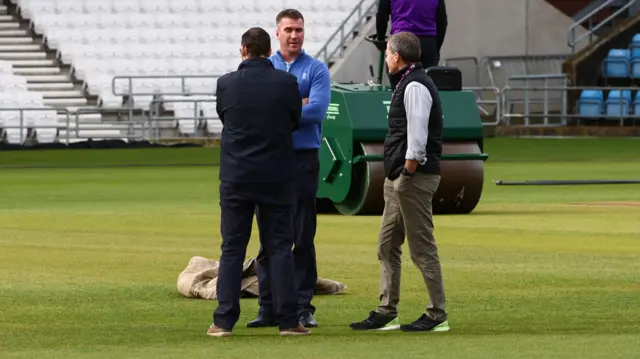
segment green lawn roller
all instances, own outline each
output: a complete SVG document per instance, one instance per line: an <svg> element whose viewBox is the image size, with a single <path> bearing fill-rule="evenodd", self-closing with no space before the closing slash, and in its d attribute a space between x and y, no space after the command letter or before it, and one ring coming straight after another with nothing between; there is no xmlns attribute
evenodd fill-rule
<svg viewBox="0 0 640 359"><path fill-rule="evenodd" d="M331 100L323 127L323 135L320 153L320 175L318 197L320 210L326 210L328 201L339 212L346 215L367 214L382 214L384 206L383 187L385 176L382 162L383 142L388 129L387 115L391 97L391 88L377 84L333 84ZM472 212L481 198L484 176L484 161L489 157L482 152L483 144L483 128L473 91L440 90L443 111L444 127L443 155L441 165L441 182L433 200L434 214L467 214ZM436 84L450 73L452 68L440 72L436 67L428 70Z"/></svg>

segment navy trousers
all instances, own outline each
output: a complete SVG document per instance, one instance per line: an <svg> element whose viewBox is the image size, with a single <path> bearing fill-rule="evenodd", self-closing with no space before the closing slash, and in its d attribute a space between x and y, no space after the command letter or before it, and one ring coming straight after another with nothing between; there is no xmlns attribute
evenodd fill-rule
<svg viewBox="0 0 640 359"><path fill-rule="evenodd" d="M217 282L217 292L218 306L214 312L213 321L218 328L233 329L239 318L242 271L248 245L251 235L254 214L257 207L260 214L258 221L260 228L260 239L263 257L267 259L270 276L268 280L271 290L273 314L280 324L281 329L297 328L298 322L296 284L291 274L294 270L293 254L291 250L294 244L293 221L293 201L292 184L235 183L221 182L220 189L222 251Z"/></svg>
<svg viewBox="0 0 640 359"><path fill-rule="evenodd" d="M295 245L293 251L295 266L295 278L297 286L298 314L307 312L315 314L315 307L310 303L313 297L318 276L314 240L317 226L316 199L319 177L319 163L318 150L298 150L296 154L296 177L293 185L294 195L294 231ZM259 284L259 313L265 318L275 318L272 284L273 283L270 263L271 259L267 257L264 248L261 248L256 260ZM262 217L262 212L258 210L258 218ZM261 237L263 234L263 228L259 227Z"/></svg>

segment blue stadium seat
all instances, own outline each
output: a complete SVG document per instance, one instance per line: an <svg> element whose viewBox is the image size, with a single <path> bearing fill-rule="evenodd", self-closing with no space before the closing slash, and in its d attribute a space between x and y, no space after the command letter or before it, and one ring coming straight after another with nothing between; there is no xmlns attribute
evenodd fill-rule
<svg viewBox="0 0 640 359"><path fill-rule="evenodd" d="M633 108L635 116L636 116L640 117L640 92L639 90L636 94L635 99L633 103Z"/></svg>
<svg viewBox="0 0 640 359"><path fill-rule="evenodd" d="M630 44L631 56L634 57L640 57L640 33L638 33L634 35Z"/></svg>
<svg viewBox="0 0 640 359"><path fill-rule="evenodd" d="M630 50L631 54L630 67L631 77L635 79L640 79L640 33L633 36L633 38L630 44Z"/></svg>
<svg viewBox="0 0 640 359"><path fill-rule="evenodd" d="M629 116L629 108L631 104L632 100L631 90L611 90L609 94L605 103L606 113L607 116Z"/></svg>
<svg viewBox="0 0 640 359"><path fill-rule="evenodd" d="M578 107L578 115L585 117L600 117L603 111L604 97L602 90L583 90L577 103Z"/></svg>
<svg viewBox="0 0 640 359"><path fill-rule="evenodd" d="M605 77L610 78L629 78L629 67L630 55L631 53L629 49L611 49L602 64L603 68L603 73Z"/></svg>

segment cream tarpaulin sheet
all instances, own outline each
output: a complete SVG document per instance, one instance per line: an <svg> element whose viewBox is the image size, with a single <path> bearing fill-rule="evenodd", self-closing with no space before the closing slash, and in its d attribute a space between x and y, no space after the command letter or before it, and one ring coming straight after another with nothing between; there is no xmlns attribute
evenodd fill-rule
<svg viewBox="0 0 640 359"><path fill-rule="evenodd" d="M194 256L190 260L187 266L178 277L177 284L178 291L185 297L205 299L212 300L216 300L216 287L219 261L209 259L199 256ZM241 296L258 296L258 289L257 266L254 258L251 258L244 263L242 280L241 285ZM318 278L316 285L316 295L340 294L348 288L345 284L333 280Z"/></svg>

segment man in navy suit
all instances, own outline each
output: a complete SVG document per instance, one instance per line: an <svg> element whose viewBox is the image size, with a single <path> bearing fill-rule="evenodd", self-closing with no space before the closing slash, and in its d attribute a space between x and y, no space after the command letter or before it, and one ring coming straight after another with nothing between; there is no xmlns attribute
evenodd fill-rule
<svg viewBox="0 0 640 359"><path fill-rule="evenodd" d="M292 274L295 270L292 248L294 244L293 222L294 200L294 186L296 159L294 150L293 133L299 126L302 112L302 101L296 77L286 72L275 69L268 57L271 53L270 35L262 28L253 28L242 34L241 51L243 60L238 70L220 77L217 82L217 113L224 126L221 138L220 171L220 191L222 251L217 282L217 296L219 305L214 313L213 323L206 334L217 337L230 336L239 318L242 271L256 208L259 212L258 220L263 257L268 258L269 282L272 288L274 314L279 322L280 335L301 335L310 334L310 330L300 325L297 310L296 282Z"/></svg>

